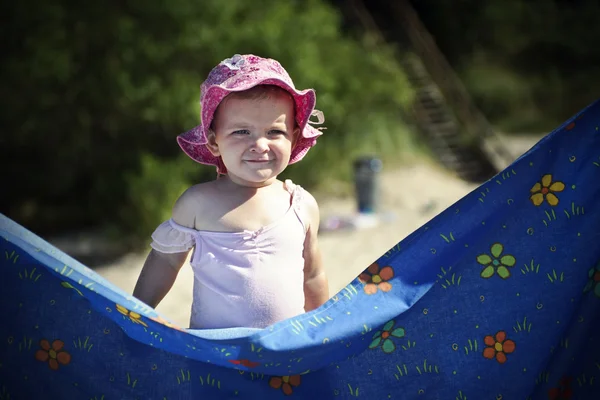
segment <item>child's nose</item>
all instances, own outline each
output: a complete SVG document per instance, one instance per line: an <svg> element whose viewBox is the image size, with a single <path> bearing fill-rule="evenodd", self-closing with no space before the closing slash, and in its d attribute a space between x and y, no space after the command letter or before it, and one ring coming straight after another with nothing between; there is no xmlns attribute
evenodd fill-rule
<svg viewBox="0 0 600 400"><path fill-rule="evenodd" d="M260 137L253 141L251 148L252 151L260 152L264 152L268 150L269 149L268 142L267 138L263 137Z"/></svg>

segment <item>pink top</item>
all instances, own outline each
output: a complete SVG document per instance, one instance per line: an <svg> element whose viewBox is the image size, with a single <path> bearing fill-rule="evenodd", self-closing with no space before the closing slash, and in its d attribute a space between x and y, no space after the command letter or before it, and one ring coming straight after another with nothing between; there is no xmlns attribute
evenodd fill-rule
<svg viewBox="0 0 600 400"><path fill-rule="evenodd" d="M279 220L256 231L224 232L200 231L178 225L171 219L162 223L152 235L152 248L160 252L171 253L186 251L194 247L191 263L194 274L193 300L190 324L191 329L213 329L237 327L263 328L280 321L304 313L304 266L303 249L307 228L302 218L301 206L303 189L287 180L284 185L291 195L291 204L286 214Z"/></svg>

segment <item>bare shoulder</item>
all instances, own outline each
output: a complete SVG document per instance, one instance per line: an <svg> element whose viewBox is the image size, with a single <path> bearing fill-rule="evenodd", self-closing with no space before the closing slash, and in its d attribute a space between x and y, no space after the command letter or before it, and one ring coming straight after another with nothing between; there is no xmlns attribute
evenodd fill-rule
<svg viewBox="0 0 600 400"><path fill-rule="evenodd" d="M196 225L196 216L203 213L202 212L203 207L206 207L207 202L209 196L212 191L212 182L208 182L204 183L198 184L187 189L176 201L172 210L172 217L175 223L193 229Z"/></svg>
<svg viewBox="0 0 600 400"><path fill-rule="evenodd" d="M318 229L320 220L320 212L318 203L314 196L310 192L303 188L302 202L306 211L306 215L307 215L311 230L312 229Z"/></svg>

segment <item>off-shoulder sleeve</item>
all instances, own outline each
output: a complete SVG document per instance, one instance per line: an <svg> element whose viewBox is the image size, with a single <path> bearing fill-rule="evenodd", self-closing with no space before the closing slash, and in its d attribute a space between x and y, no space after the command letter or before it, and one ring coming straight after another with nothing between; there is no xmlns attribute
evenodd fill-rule
<svg viewBox="0 0 600 400"><path fill-rule="evenodd" d="M170 219L169 219L158 226L151 236L152 238L151 247L156 250L163 253L175 253L188 251L190 249L195 246L195 240L193 230L179 225Z"/></svg>

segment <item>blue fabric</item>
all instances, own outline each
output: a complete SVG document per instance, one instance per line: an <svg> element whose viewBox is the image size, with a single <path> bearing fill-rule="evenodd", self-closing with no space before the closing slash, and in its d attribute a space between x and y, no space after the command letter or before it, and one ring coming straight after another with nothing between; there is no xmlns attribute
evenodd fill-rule
<svg viewBox="0 0 600 400"><path fill-rule="evenodd" d="M1 218L1 248L0 399L276 399L289 395L293 398L442 399L595 399L600 381L600 124L600 102L595 102L540 141L535 147L502 172L436 217L382 256L320 309L262 330L183 331L167 326L157 313L6 217Z"/></svg>

